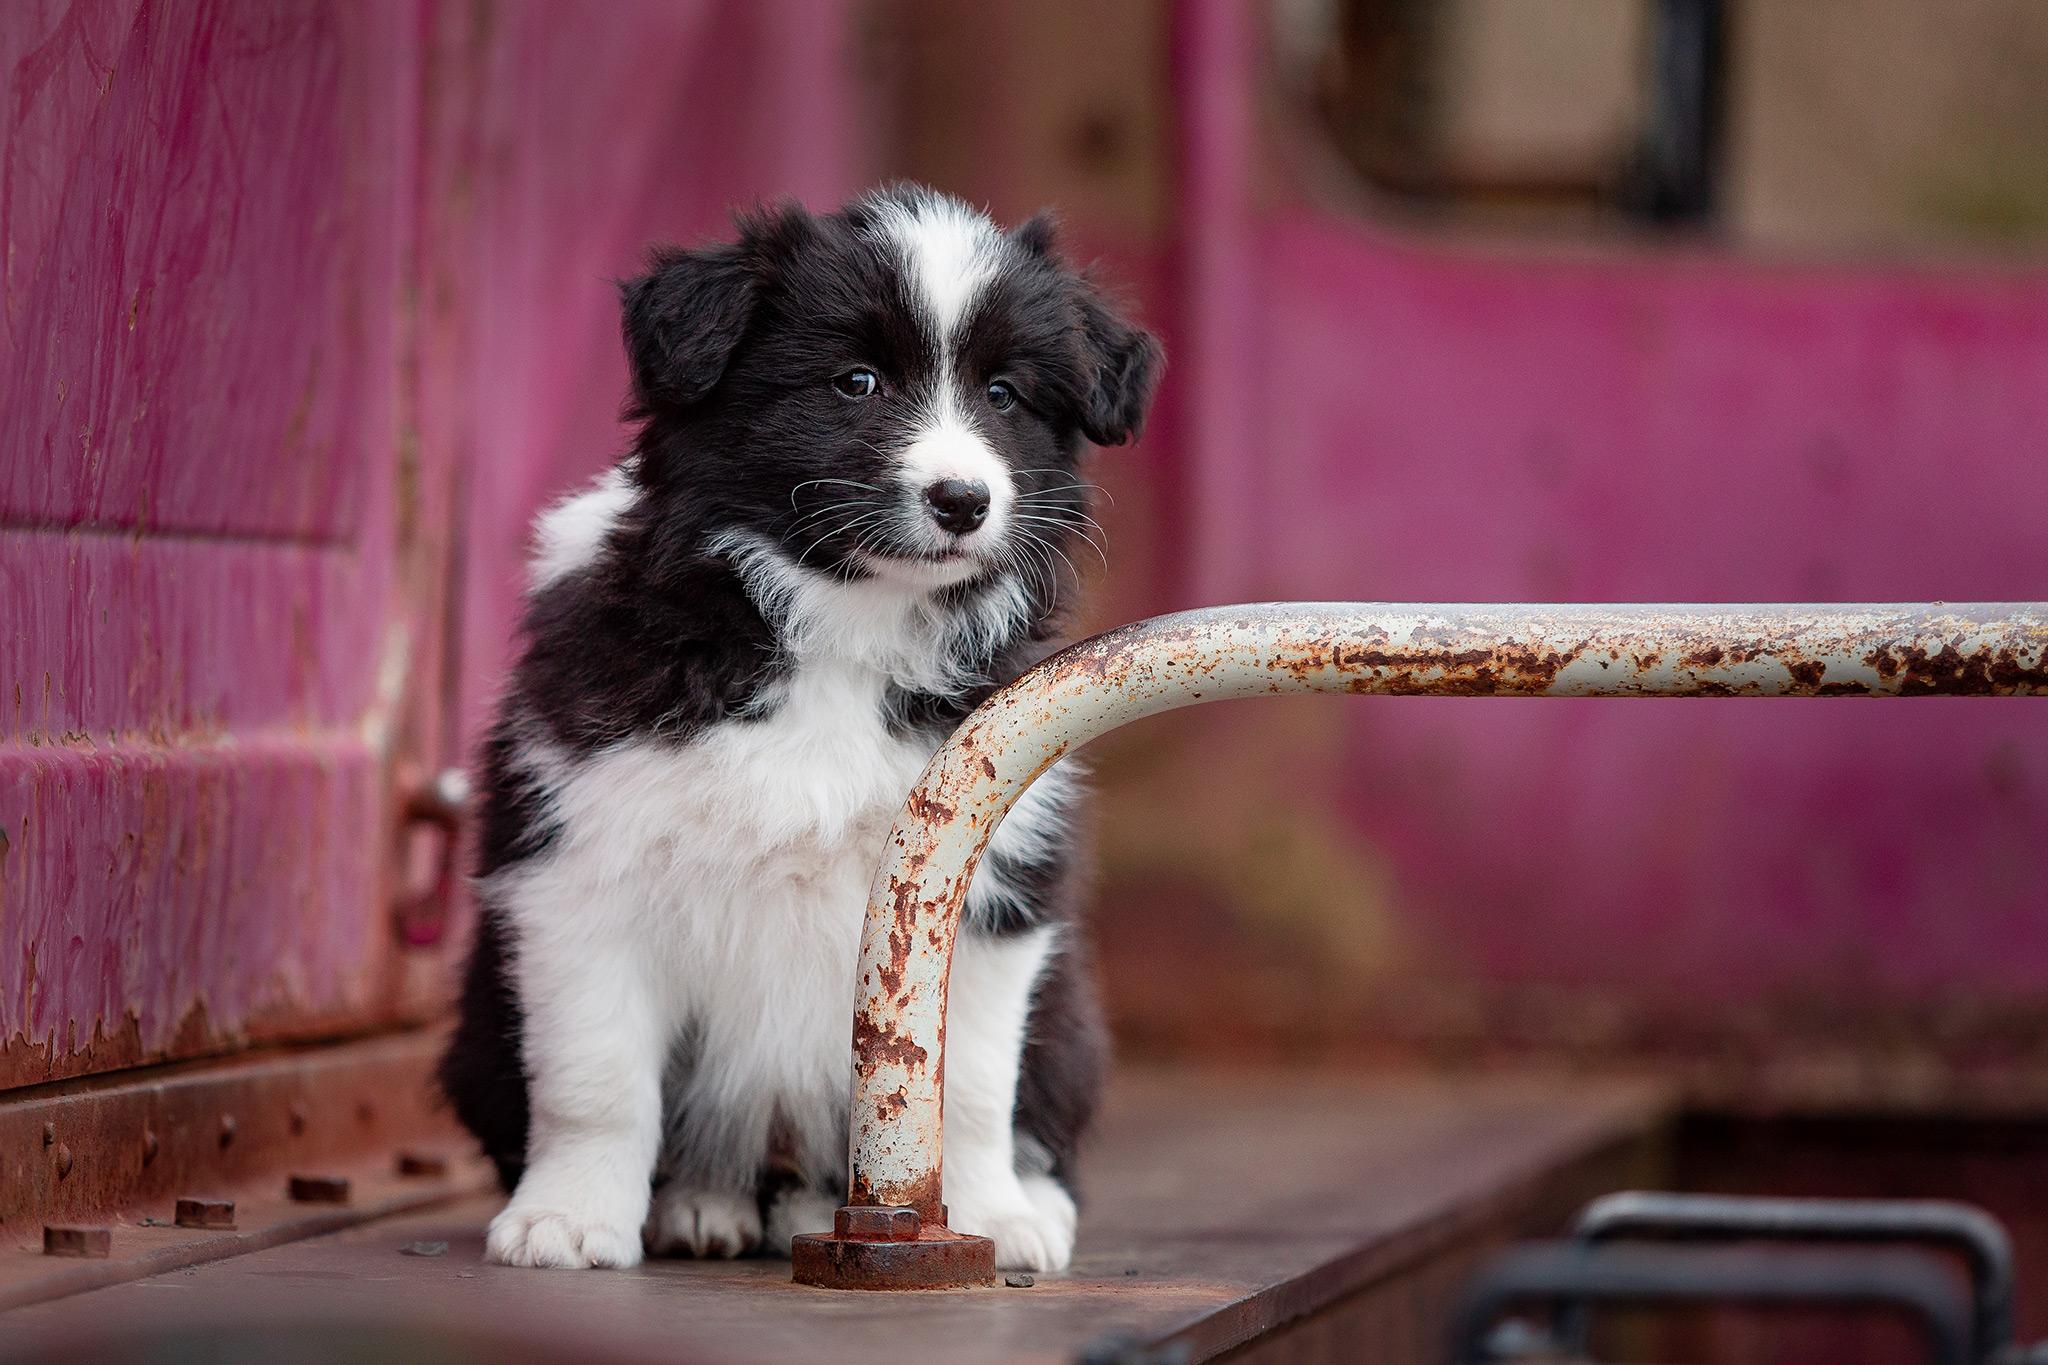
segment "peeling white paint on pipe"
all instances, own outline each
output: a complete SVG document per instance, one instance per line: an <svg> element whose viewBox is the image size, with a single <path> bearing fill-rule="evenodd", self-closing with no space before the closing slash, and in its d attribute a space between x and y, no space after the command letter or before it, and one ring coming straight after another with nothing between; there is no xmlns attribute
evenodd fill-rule
<svg viewBox="0 0 2048 1365"><path fill-rule="evenodd" d="M944 1014L951 955L967 887L992 832L1031 781L1070 750L1142 716L1207 702L1286 693L1607 697L2048 695L2048 603L1809 605L1575 605L1280 603L1213 608L1154 618L1108 632L1056 654L992 697L967 718L932 759L893 829L872 889L859 966L854 1037L856 1067L850 1140L851 1205L913 1206L927 1224L940 1224Z"/></svg>

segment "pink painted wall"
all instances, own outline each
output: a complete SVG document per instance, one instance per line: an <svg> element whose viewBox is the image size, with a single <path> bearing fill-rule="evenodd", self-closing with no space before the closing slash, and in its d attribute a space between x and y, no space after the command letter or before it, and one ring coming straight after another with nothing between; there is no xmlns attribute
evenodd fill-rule
<svg viewBox="0 0 2048 1365"><path fill-rule="evenodd" d="M1104 915L1132 1032L1157 1040L1227 1042L1209 1021L1222 999L1237 1001L1250 1033L1461 1056L1529 1046L1577 1057L1675 1048L1705 1084L1909 1099L1973 1071L1984 1095L2048 1097L2048 715L2038 703L1513 703L1395 700L1314 704L1176 721L1113 747L1103 763L1113 799L1151 814L1114 815ZM1257 33L1231 5L1183 10L1178 31L1183 187L1176 369L1157 497L1189 530L1153 606L1264 598L1435 600L1881 600L2048 599L2048 269L1780 263L1623 241L1566 248L1462 241L1399 231L1322 193L1289 144L1304 135L1251 116ZM1185 958L1180 981L1150 970L1163 943Z"/></svg>
<svg viewBox="0 0 2048 1365"><path fill-rule="evenodd" d="M263 0L33 0L0 12L0 239L6 243L0 327L0 849L0 1087L276 1038L367 1029L436 1009L457 939L402 949L389 912L404 891L398 816L401 772L459 758L507 651L523 528L538 503L621 448L614 412L623 383L609 279L631 270L648 240L718 231L727 204L781 191L835 198L856 181L844 3L445 4L422 0L280 5Z"/></svg>
<svg viewBox="0 0 2048 1365"><path fill-rule="evenodd" d="M379 695L379 666L423 624L397 593L398 308L411 184L400 176L416 79L406 61L361 61L406 35L392 6L297 10L262 4L12 6L0 27L6 154L0 165L0 236L6 243L0 354L0 699L0 1085L219 1045L228 1038L317 1029L380 1009L390 954L377 906L386 854L377 729L400 699Z"/></svg>
<svg viewBox="0 0 2048 1365"><path fill-rule="evenodd" d="M398 773L465 755L508 654L525 529L535 508L618 453L621 370L611 287L652 240L719 233L729 204L786 192L826 205L888 166L889 94L865 88L853 0L508 3L36 0L0 9L0 281L0 740L0 1085L285 1037L375 1028L434 1009L459 932L408 950L389 923L402 884ZM1255 12L1225 3L1171 9L1177 178L1159 241L1122 224L1072 224L1167 329L1175 364L1152 438L1101 463L1118 496L1107 616L1240 598L2048 598L2048 278L2042 271L1788 265L1608 243L1566 253L1422 239L1329 204L1254 101ZM2048 735L2026 704L1523 704L1390 700L1218 709L1160 721L1104 746L1101 929L1120 1018L1137 1041L1462 1057L1530 1047L1570 1058L1677 1051L1711 1085L1924 1098L1967 1073L1981 1095L2020 1094L2048 1073ZM970 111L994 177L1044 181L1008 161L1052 123L1000 43L988 50L990 105Z"/></svg>

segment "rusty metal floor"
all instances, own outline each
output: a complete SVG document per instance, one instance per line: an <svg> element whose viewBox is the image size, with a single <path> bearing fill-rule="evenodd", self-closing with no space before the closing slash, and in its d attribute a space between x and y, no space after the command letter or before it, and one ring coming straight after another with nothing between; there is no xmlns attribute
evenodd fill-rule
<svg viewBox="0 0 2048 1365"><path fill-rule="evenodd" d="M486 1360L721 1362L783 1359L1005 1361L1069 1361L1108 1340L1180 1344L1191 1361L1241 1349L1245 1358L1349 1358L1430 1359L1443 1301L1475 1258L1503 1240L1553 1221L1589 1194L1653 1175L1668 1098L1651 1085L1526 1077L1429 1080L1154 1072L1120 1078L1085 1168L1088 1201L1076 1267L1028 1287L901 1295L845 1293L792 1286L787 1261L655 1262L633 1272L522 1271L482 1264L480 1234L497 1201L475 1197L12 1311L0 1319L0 1352L11 1359Z"/></svg>

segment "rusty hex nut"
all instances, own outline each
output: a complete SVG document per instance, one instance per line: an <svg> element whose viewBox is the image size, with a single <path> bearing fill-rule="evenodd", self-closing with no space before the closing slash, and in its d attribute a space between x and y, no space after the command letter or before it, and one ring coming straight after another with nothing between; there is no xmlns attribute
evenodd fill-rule
<svg viewBox="0 0 2048 1365"><path fill-rule="evenodd" d="M111 1231L105 1227L69 1225L45 1225L43 1231L43 1250L45 1255L78 1258L107 1258L111 1250Z"/></svg>
<svg viewBox="0 0 2048 1365"><path fill-rule="evenodd" d="M235 1205L232 1200L187 1197L180 1197L175 1204L174 1221L177 1226L185 1228L216 1229L232 1229L236 1226Z"/></svg>
<svg viewBox="0 0 2048 1365"><path fill-rule="evenodd" d="M441 1177L447 1174L449 1165L447 1157L443 1153L414 1149L406 1149L398 1153L396 1163L397 1174L404 1177Z"/></svg>
<svg viewBox="0 0 2048 1365"><path fill-rule="evenodd" d="M911 1242L918 1240L921 1228L919 1216L913 1207L861 1206L842 1206L835 1212L835 1235L840 1238L864 1241Z"/></svg>
<svg viewBox="0 0 2048 1365"><path fill-rule="evenodd" d="M289 1177L288 1188L289 1197L295 1202L342 1204L350 1200L350 1181L340 1176L295 1174Z"/></svg>

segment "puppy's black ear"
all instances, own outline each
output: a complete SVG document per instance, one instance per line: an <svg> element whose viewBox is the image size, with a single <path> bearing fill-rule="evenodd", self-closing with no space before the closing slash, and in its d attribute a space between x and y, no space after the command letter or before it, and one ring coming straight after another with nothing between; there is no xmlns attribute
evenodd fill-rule
<svg viewBox="0 0 2048 1365"><path fill-rule="evenodd" d="M653 252L648 274L622 284L623 330L634 390L627 416L642 417L698 403L715 388L752 317L760 287L792 250L817 233L817 223L802 206L790 200L736 215L739 241L691 250L669 247Z"/></svg>
<svg viewBox="0 0 2048 1365"><path fill-rule="evenodd" d="M632 397L627 415L637 418L688 406L702 399L716 385L746 327L754 303L756 279L750 253L744 244L726 244L691 250L659 248L651 256L649 273L621 284L623 333L632 378Z"/></svg>
<svg viewBox="0 0 2048 1365"><path fill-rule="evenodd" d="M1126 444L1139 435L1165 362L1162 348L1154 336L1124 319L1093 284L1083 279L1078 290L1088 381L1084 396L1082 431L1096 445Z"/></svg>
<svg viewBox="0 0 2048 1365"><path fill-rule="evenodd" d="M1010 233L1011 242L1034 259L1052 260L1058 231L1057 220L1052 209L1042 209Z"/></svg>

